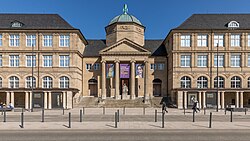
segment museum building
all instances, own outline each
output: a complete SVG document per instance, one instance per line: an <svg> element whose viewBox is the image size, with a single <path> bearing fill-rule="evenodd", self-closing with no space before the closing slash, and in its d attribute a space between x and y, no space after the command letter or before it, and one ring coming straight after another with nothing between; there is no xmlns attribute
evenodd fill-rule
<svg viewBox="0 0 250 141"><path fill-rule="evenodd" d="M213 107L224 108L230 104L238 108L247 107L250 103L250 14L194 14L177 27L172 29L164 39L152 40L145 39L146 27L134 16L129 13L126 4L121 14L112 18L105 28L106 34L106 39L86 40L80 30L73 27L57 14L0 14L0 102L28 109L45 107L45 109L60 108L73 108L74 104L79 103L83 98L92 97L100 99L105 102L106 99L113 99L122 100L143 98L144 103L155 97L168 97L179 109L192 107L193 98L198 100L200 108Z"/></svg>

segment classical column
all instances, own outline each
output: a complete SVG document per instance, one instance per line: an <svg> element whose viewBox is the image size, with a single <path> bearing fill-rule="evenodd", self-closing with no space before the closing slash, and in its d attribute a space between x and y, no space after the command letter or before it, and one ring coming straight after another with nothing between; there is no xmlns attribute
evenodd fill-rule
<svg viewBox="0 0 250 141"><path fill-rule="evenodd" d="M131 78L130 76L131 80L130 89L130 93L131 99L135 99L135 62L133 59L131 62Z"/></svg>
<svg viewBox="0 0 250 141"><path fill-rule="evenodd" d="M66 91L63 91L63 108L66 109L66 101L67 103L66 98Z"/></svg>
<svg viewBox="0 0 250 141"><path fill-rule="evenodd" d="M224 109L225 107L224 108L225 104L225 101L224 96L225 98L224 93L226 91L221 91L221 108Z"/></svg>
<svg viewBox="0 0 250 141"><path fill-rule="evenodd" d="M33 100L32 96L33 97L31 90L30 92L29 90L29 94L30 98L29 97L30 103L29 101L30 105L29 108L32 109L33 105L32 107L33 103L32 98Z"/></svg>
<svg viewBox="0 0 250 141"><path fill-rule="evenodd" d="M102 98L101 96L102 99L106 99L106 77L105 73L106 75L105 70L106 61L101 61L102 65L102 96L101 94Z"/></svg>
<svg viewBox="0 0 250 141"><path fill-rule="evenodd" d="M218 91L217 95L217 99L218 109L222 108L221 107L220 98L220 91Z"/></svg>
<svg viewBox="0 0 250 141"><path fill-rule="evenodd" d="M239 108L239 91L236 91L235 102L235 107L238 108Z"/></svg>
<svg viewBox="0 0 250 141"><path fill-rule="evenodd" d="M44 91L44 109L48 109L48 98L47 93L48 92Z"/></svg>
<svg viewBox="0 0 250 141"><path fill-rule="evenodd" d="M13 105L14 107L15 105L14 96L14 92L12 90L11 92L11 102ZM7 103L6 102L6 104L7 104Z"/></svg>
<svg viewBox="0 0 250 141"><path fill-rule="evenodd" d="M201 105L202 101L201 100L201 91L199 91L199 102L198 100L199 104L199 107L202 108Z"/></svg>
<svg viewBox="0 0 250 141"><path fill-rule="evenodd" d="M27 91L25 91L25 109L29 109L29 92Z"/></svg>
<svg viewBox="0 0 250 141"><path fill-rule="evenodd" d="M183 99L184 103L184 108L187 109L187 91L184 91L184 101Z"/></svg>
<svg viewBox="0 0 250 141"><path fill-rule="evenodd" d="M148 70L149 70L148 65L149 64L147 59L146 61L145 59L144 64L145 62L144 71L144 102L148 102L149 96L148 90L149 84L148 86L149 80L148 79L149 75Z"/></svg>
<svg viewBox="0 0 250 141"><path fill-rule="evenodd" d="M244 100L243 95L243 91L241 91L240 94L240 108L243 108L243 98Z"/></svg>
<svg viewBox="0 0 250 141"><path fill-rule="evenodd" d="M52 95L50 90L48 93L48 109L52 109Z"/></svg>
<svg viewBox="0 0 250 141"><path fill-rule="evenodd" d="M8 104L10 101L10 92L7 91L6 94L6 103L4 104Z"/></svg>
<svg viewBox="0 0 250 141"><path fill-rule="evenodd" d="M203 91L203 108L206 108L206 91Z"/></svg>
<svg viewBox="0 0 250 141"><path fill-rule="evenodd" d="M120 82L119 84L119 62L117 59L115 62L115 99L119 99L119 88L120 90L119 86Z"/></svg>

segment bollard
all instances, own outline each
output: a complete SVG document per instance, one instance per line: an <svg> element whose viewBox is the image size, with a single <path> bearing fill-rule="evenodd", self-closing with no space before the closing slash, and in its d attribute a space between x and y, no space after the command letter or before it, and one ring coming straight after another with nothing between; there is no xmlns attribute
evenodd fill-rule
<svg viewBox="0 0 250 141"><path fill-rule="evenodd" d="M145 115L145 107L143 107L143 115Z"/></svg>
<svg viewBox="0 0 250 141"><path fill-rule="evenodd" d="M24 116L22 111L21 116L21 123L20 127L23 128L24 128Z"/></svg>
<svg viewBox="0 0 250 141"><path fill-rule="evenodd" d="M231 111L230 122L232 122L232 108Z"/></svg>
<svg viewBox="0 0 250 141"><path fill-rule="evenodd" d="M69 124L68 128L71 128L71 112L69 112Z"/></svg>
<svg viewBox="0 0 250 141"><path fill-rule="evenodd" d="M40 122L44 122L44 108L42 108L42 121Z"/></svg>
<svg viewBox="0 0 250 141"><path fill-rule="evenodd" d="M193 122L195 122L195 110L193 110Z"/></svg>
<svg viewBox="0 0 250 141"><path fill-rule="evenodd" d="M63 108L63 116L64 114L64 106Z"/></svg>
<svg viewBox="0 0 250 141"><path fill-rule="evenodd" d="M247 108L245 108L245 116L247 113Z"/></svg>
<svg viewBox="0 0 250 141"><path fill-rule="evenodd" d="M204 108L204 115L206 115L206 108Z"/></svg>
<svg viewBox="0 0 250 141"><path fill-rule="evenodd" d="M125 105L123 108L123 115L125 115Z"/></svg>
<svg viewBox="0 0 250 141"><path fill-rule="evenodd" d="M155 110L155 122L157 122L157 110Z"/></svg>
<svg viewBox="0 0 250 141"><path fill-rule="evenodd" d="M209 124L209 128L213 127L212 126L212 112L210 112Z"/></svg>
<svg viewBox="0 0 250 141"><path fill-rule="evenodd" d="M117 111L117 122L119 122L119 108Z"/></svg>
<svg viewBox="0 0 250 141"><path fill-rule="evenodd" d="M80 111L80 122L82 122L82 114L83 116L82 112L83 113L81 109Z"/></svg>
<svg viewBox="0 0 250 141"><path fill-rule="evenodd" d="M165 112L163 110L162 115L162 128L164 128L164 116Z"/></svg>
<svg viewBox="0 0 250 141"><path fill-rule="evenodd" d="M184 109L184 116L186 112L185 111L185 106Z"/></svg>
<svg viewBox="0 0 250 141"><path fill-rule="evenodd" d="M85 112L85 107L83 107L82 115L83 114L84 116Z"/></svg>
<svg viewBox="0 0 250 141"><path fill-rule="evenodd" d="M6 110L4 110L4 121L2 122L6 122Z"/></svg>
<svg viewBox="0 0 250 141"><path fill-rule="evenodd" d="M21 112L23 113L24 110L23 107Z"/></svg>
<svg viewBox="0 0 250 141"><path fill-rule="evenodd" d="M103 107L103 115L105 115L105 107Z"/></svg>
<svg viewBox="0 0 250 141"><path fill-rule="evenodd" d="M115 112L115 128L117 128L117 112Z"/></svg>

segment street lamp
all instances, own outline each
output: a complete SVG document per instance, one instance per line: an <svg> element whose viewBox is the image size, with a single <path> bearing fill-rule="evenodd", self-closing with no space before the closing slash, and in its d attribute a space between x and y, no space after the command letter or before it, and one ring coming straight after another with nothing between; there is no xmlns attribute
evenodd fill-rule
<svg viewBox="0 0 250 141"><path fill-rule="evenodd" d="M32 103L30 109L32 113L33 111L33 95L34 97L33 93L33 89L34 91L33 86L34 78L33 80L34 74L34 67L33 62L34 64L33 60L34 62L33 58L34 54L34 46L32 43L32 54L31 58L32 72L31 85L32 94L31 92L32 96L30 97L32 97L31 101Z"/></svg>
<svg viewBox="0 0 250 141"><path fill-rule="evenodd" d="M216 106L217 104L216 110L218 113L218 103L219 105L218 101L219 91L218 92L219 86L219 80L218 73L219 59L218 61L219 57L218 51L219 45L217 42L217 90L216 103L217 103Z"/></svg>

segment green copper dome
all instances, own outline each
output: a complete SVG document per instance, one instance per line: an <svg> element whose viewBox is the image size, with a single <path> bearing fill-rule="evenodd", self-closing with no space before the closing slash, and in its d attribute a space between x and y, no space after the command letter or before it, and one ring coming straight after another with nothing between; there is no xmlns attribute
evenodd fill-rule
<svg viewBox="0 0 250 141"><path fill-rule="evenodd" d="M140 25L142 25L140 21L135 17L129 14L128 13L128 9L126 4L125 3L123 10L123 14L117 16L110 21L109 25L110 25L117 22L132 22L136 23Z"/></svg>

